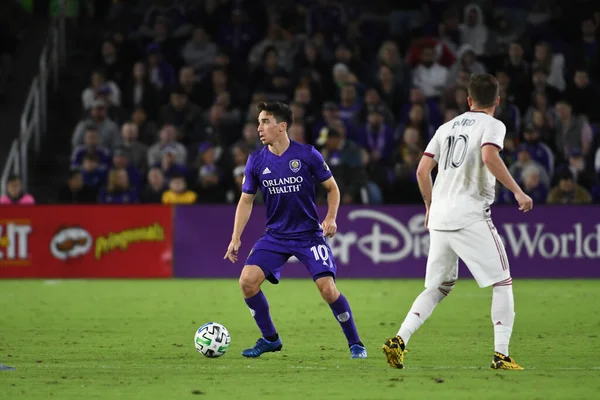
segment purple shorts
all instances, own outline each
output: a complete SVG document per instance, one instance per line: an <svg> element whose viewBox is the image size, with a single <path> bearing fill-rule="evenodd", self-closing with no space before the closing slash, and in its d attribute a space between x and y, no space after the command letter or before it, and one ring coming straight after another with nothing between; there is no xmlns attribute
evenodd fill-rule
<svg viewBox="0 0 600 400"><path fill-rule="evenodd" d="M248 255L245 265L258 265L263 271L267 280L274 284L279 283L281 270L290 257L295 256L307 269L312 276L313 280L326 276L332 276L335 280L336 274L336 265L330 248L324 237L316 237L313 239L304 239L300 240L292 239L277 239L268 234L264 234L256 243Z"/></svg>

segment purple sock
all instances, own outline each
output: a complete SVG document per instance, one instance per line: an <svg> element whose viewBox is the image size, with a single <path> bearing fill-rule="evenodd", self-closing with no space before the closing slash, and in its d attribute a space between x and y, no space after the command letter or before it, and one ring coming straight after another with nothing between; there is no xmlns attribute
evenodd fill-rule
<svg viewBox="0 0 600 400"><path fill-rule="evenodd" d="M245 300L264 338L276 335L277 333L270 316L268 301L261 290L257 294Z"/></svg>
<svg viewBox="0 0 600 400"><path fill-rule="evenodd" d="M349 345L355 344L360 342L359 336L354 322L351 310L349 304L344 296L340 294L339 298L334 302L329 305L332 310L334 315L340 324L344 334L346 337Z"/></svg>

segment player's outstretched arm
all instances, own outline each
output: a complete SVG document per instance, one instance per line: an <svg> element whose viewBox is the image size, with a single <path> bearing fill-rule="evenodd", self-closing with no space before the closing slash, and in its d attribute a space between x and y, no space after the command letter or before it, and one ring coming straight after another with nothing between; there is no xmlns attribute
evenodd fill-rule
<svg viewBox="0 0 600 400"><path fill-rule="evenodd" d="M250 217L255 196L254 194L242 193L236 209L232 238L225 255L223 259L228 259L232 262L236 262L238 258L238 252L241 245L241 236Z"/></svg>
<svg viewBox="0 0 600 400"><path fill-rule="evenodd" d="M531 198L526 194L523 191L511 175L499 154L499 148L492 144L484 144L482 148L482 160L488 169L494 176L501 183L514 194L519 205L519 209L525 212L531 210L533 206Z"/></svg>
<svg viewBox="0 0 600 400"><path fill-rule="evenodd" d="M328 209L327 214L322 224L323 235L329 237L333 237L337 231L337 227L336 220L339 208L340 200L341 195L340 194L339 188L334 178L331 177L323 182L322 181L322 185L328 193L327 197Z"/></svg>

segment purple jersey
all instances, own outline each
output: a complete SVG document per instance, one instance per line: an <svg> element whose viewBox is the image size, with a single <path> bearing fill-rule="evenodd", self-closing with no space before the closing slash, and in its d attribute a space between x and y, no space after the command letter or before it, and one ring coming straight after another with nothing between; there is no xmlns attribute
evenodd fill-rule
<svg viewBox="0 0 600 400"><path fill-rule="evenodd" d="M323 235L315 202L315 184L323 182L332 177L332 173L321 155L313 146L291 141L289 148L280 156L276 155L269 151L267 146L253 153L248 159L245 169L242 191L249 194L256 194L260 186L266 206L267 218L266 229L269 234L277 238L293 239L312 238Z"/></svg>

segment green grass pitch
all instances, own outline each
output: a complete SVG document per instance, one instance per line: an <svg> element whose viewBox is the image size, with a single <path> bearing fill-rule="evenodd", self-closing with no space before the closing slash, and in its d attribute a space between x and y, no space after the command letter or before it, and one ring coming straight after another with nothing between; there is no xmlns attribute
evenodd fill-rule
<svg viewBox="0 0 600 400"><path fill-rule="evenodd" d="M517 318L511 345L511 354L526 371L494 371L489 369L493 348L493 331L490 319L490 289L479 289L472 280L459 280L456 287L409 343L405 370L389 369L380 348L385 338L394 335L416 295L423 289L421 280L339 280L339 288L350 301L359 331L370 355L367 360L351 360L342 332L327 305L323 302L311 280L285 280L277 286L265 284L263 288L270 302L273 318L284 343L283 352L263 355L260 359L244 359L240 353L260 336L235 280L94 281L0 281L0 363L16 367L16 371L0 371L0 399L329 399L568 399L600 399L599 337L600 281L514 281ZM232 344L226 356L210 360L197 353L192 342L196 328L209 320L224 324L231 332Z"/></svg>

